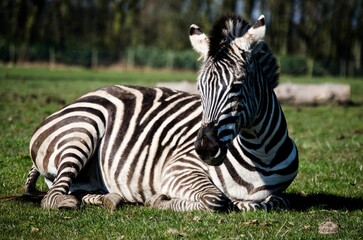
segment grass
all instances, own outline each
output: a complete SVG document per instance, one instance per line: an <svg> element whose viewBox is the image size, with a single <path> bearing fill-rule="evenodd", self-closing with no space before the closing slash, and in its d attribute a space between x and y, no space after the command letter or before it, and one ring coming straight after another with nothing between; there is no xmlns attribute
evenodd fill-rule
<svg viewBox="0 0 363 240"><path fill-rule="evenodd" d="M360 239L363 235L363 104L363 81L358 79L288 77L284 75L280 81L307 82L346 82L352 85L352 104L345 106L330 105L310 107L283 106L288 123L290 134L298 145L300 156L300 166L299 175L287 191L293 208L289 211L276 212L224 213L215 213L193 212L181 213L150 209L142 206L126 205L112 213L101 207L86 206L74 211L58 211L41 209L38 204L26 202L0 200L0 239L172 239L176 238L197 239L292 239L328 238L333 239ZM83 94L100 86L113 84L154 85L157 81L174 80L194 80L197 74L188 72L146 71L133 71L117 72L99 70L93 71L78 69L12 68L0 67L0 197L22 194L24 182L31 163L28 153L28 143L33 131L43 118ZM334 234L326 235L319 234L319 226L328 220L338 224L338 228ZM45 183L38 180L38 187L46 191Z"/></svg>

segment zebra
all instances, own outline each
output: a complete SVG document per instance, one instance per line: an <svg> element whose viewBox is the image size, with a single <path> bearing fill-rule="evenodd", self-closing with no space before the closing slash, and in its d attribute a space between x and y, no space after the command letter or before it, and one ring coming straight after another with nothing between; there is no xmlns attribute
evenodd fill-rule
<svg viewBox="0 0 363 240"><path fill-rule="evenodd" d="M25 195L37 195L36 182L41 174L50 189L42 196L41 207L54 209L77 208L82 204L101 205L113 210L125 203L140 203L150 207L180 211L202 210L206 211L253 210L286 208L289 202L281 195L297 175L298 167L298 153L296 145L289 136L284 115L273 91L278 83L278 67L276 59L263 39L265 32L265 21L263 15L252 26L240 16L222 16L213 26L210 38L196 25L191 25L189 33L192 46L201 56L203 62L198 77L199 95L163 88L117 85L100 88L83 96L46 118L35 131L30 141L30 155L33 163L25 184Z"/></svg>
<svg viewBox="0 0 363 240"><path fill-rule="evenodd" d="M244 20L237 16L224 17L212 27L210 39L206 36L198 26L192 25L190 31L190 36L193 47L201 56L203 63L198 79L198 86L201 96L201 102L203 111L201 125L195 144L195 150L203 161L212 166L220 166L208 168L213 184L231 199L239 209L252 208L268 208L274 205L281 205L286 206L287 202L277 195L287 188L296 176L298 171L298 150L293 140L289 137L286 121L280 105L273 90L278 85L279 69L276 59L263 39L266 32L265 19L262 14L252 27ZM246 205L245 200L260 204Z"/></svg>

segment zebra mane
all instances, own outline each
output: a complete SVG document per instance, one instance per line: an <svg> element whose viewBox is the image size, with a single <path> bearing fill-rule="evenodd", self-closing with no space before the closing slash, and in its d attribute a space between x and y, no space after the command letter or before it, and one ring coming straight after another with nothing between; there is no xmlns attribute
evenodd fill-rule
<svg viewBox="0 0 363 240"><path fill-rule="evenodd" d="M213 26L210 35L209 39L210 41L209 46L209 50L208 55L214 57L218 57L217 55L223 50L225 46L229 45L234 39L242 36L246 33L251 26L250 24L239 16L235 15L231 15L227 16L223 16L218 20L216 22Z"/></svg>
<svg viewBox="0 0 363 240"><path fill-rule="evenodd" d="M259 41L252 46L252 54L260 64L263 74L265 77L269 82L271 87L274 88L278 86L279 80L279 75L280 69L276 59L272 53L268 45L263 41Z"/></svg>
<svg viewBox="0 0 363 240"><path fill-rule="evenodd" d="M227 50L226 47L236 38L243 36L248 30L251 26L247 21L236 15L230 15L226 16L222 16L213 26L210 34L209 41L209 50L208 55L212 57L216 60L225 56ZM262 69L264 75L269 82L272 88L278 87L279 71L279 67L276 60L267 44L261 41L254 43L251 47L252 53L259 63Z"/></svg>

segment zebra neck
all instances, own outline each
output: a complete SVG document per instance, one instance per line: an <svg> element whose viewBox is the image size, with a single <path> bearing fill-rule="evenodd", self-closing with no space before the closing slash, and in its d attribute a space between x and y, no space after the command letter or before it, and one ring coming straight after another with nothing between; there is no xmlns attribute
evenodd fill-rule
<svg viewBox="0 0 363 240"><path fill-rule="evenodd" d="M279 157L277 155L280 149L288 144L291 145L291 139L289 139L285 117L277 100L274 94L273 95L265 106L260 110L253 127L247 129L243 129L238 136L238 144L244 155L249 157L253 161L257 161L265 164L269 164L274 161L274 159ZM287 148L291 150L291 147Z"/></svg>

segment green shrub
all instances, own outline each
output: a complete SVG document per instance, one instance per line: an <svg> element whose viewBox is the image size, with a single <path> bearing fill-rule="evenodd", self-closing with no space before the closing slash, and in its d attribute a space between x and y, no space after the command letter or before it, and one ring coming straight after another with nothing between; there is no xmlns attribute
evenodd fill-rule
<svg viewBox="0 0 363 240"><path fill-rule="evenodd" d="M50 47L46 45L33 45L29 47L27 51L27 60L36 62L37 61L48 61L49 59L49 55Z"/></svg>
<svg viewBox="0 0 363 240"><path fill-rule="evenodd" d="M9 51L10 46L7 44L4 44L0 45L0 60L5 62L9 62L10 60L10 49Z"/></svg>
<svg viewBox="0 0 363 240"><path fill-rule="evenodd" d="M297 75L306 75L308 72L308 66L306 58L302 56L294 55L284 55L286 56L281 56L278 58L280 63L280 70L282 74Z"/></svg>
<svg viewBox="0 0 363 240"><path fill-rule="evenodd" d="M130 65L141 66L146 66L156 68L164 68L187 69L196 69L198 65L197 59L197 55L191 50L181 51L177 51L165 50L154 47L142 46L138 46L133 48L128 48L126 51L126 63Z"/></svg>
<svg viewBox="0 0 363 240"><path fill-rule="evenodd" d="M184 69L182 68L191 69L197 69L199 65L198 60L197 62L198 57L196 53L192 50L188 50L186 51L178 52L175 54L174 63L173 67L179 69Z"/></svg>

